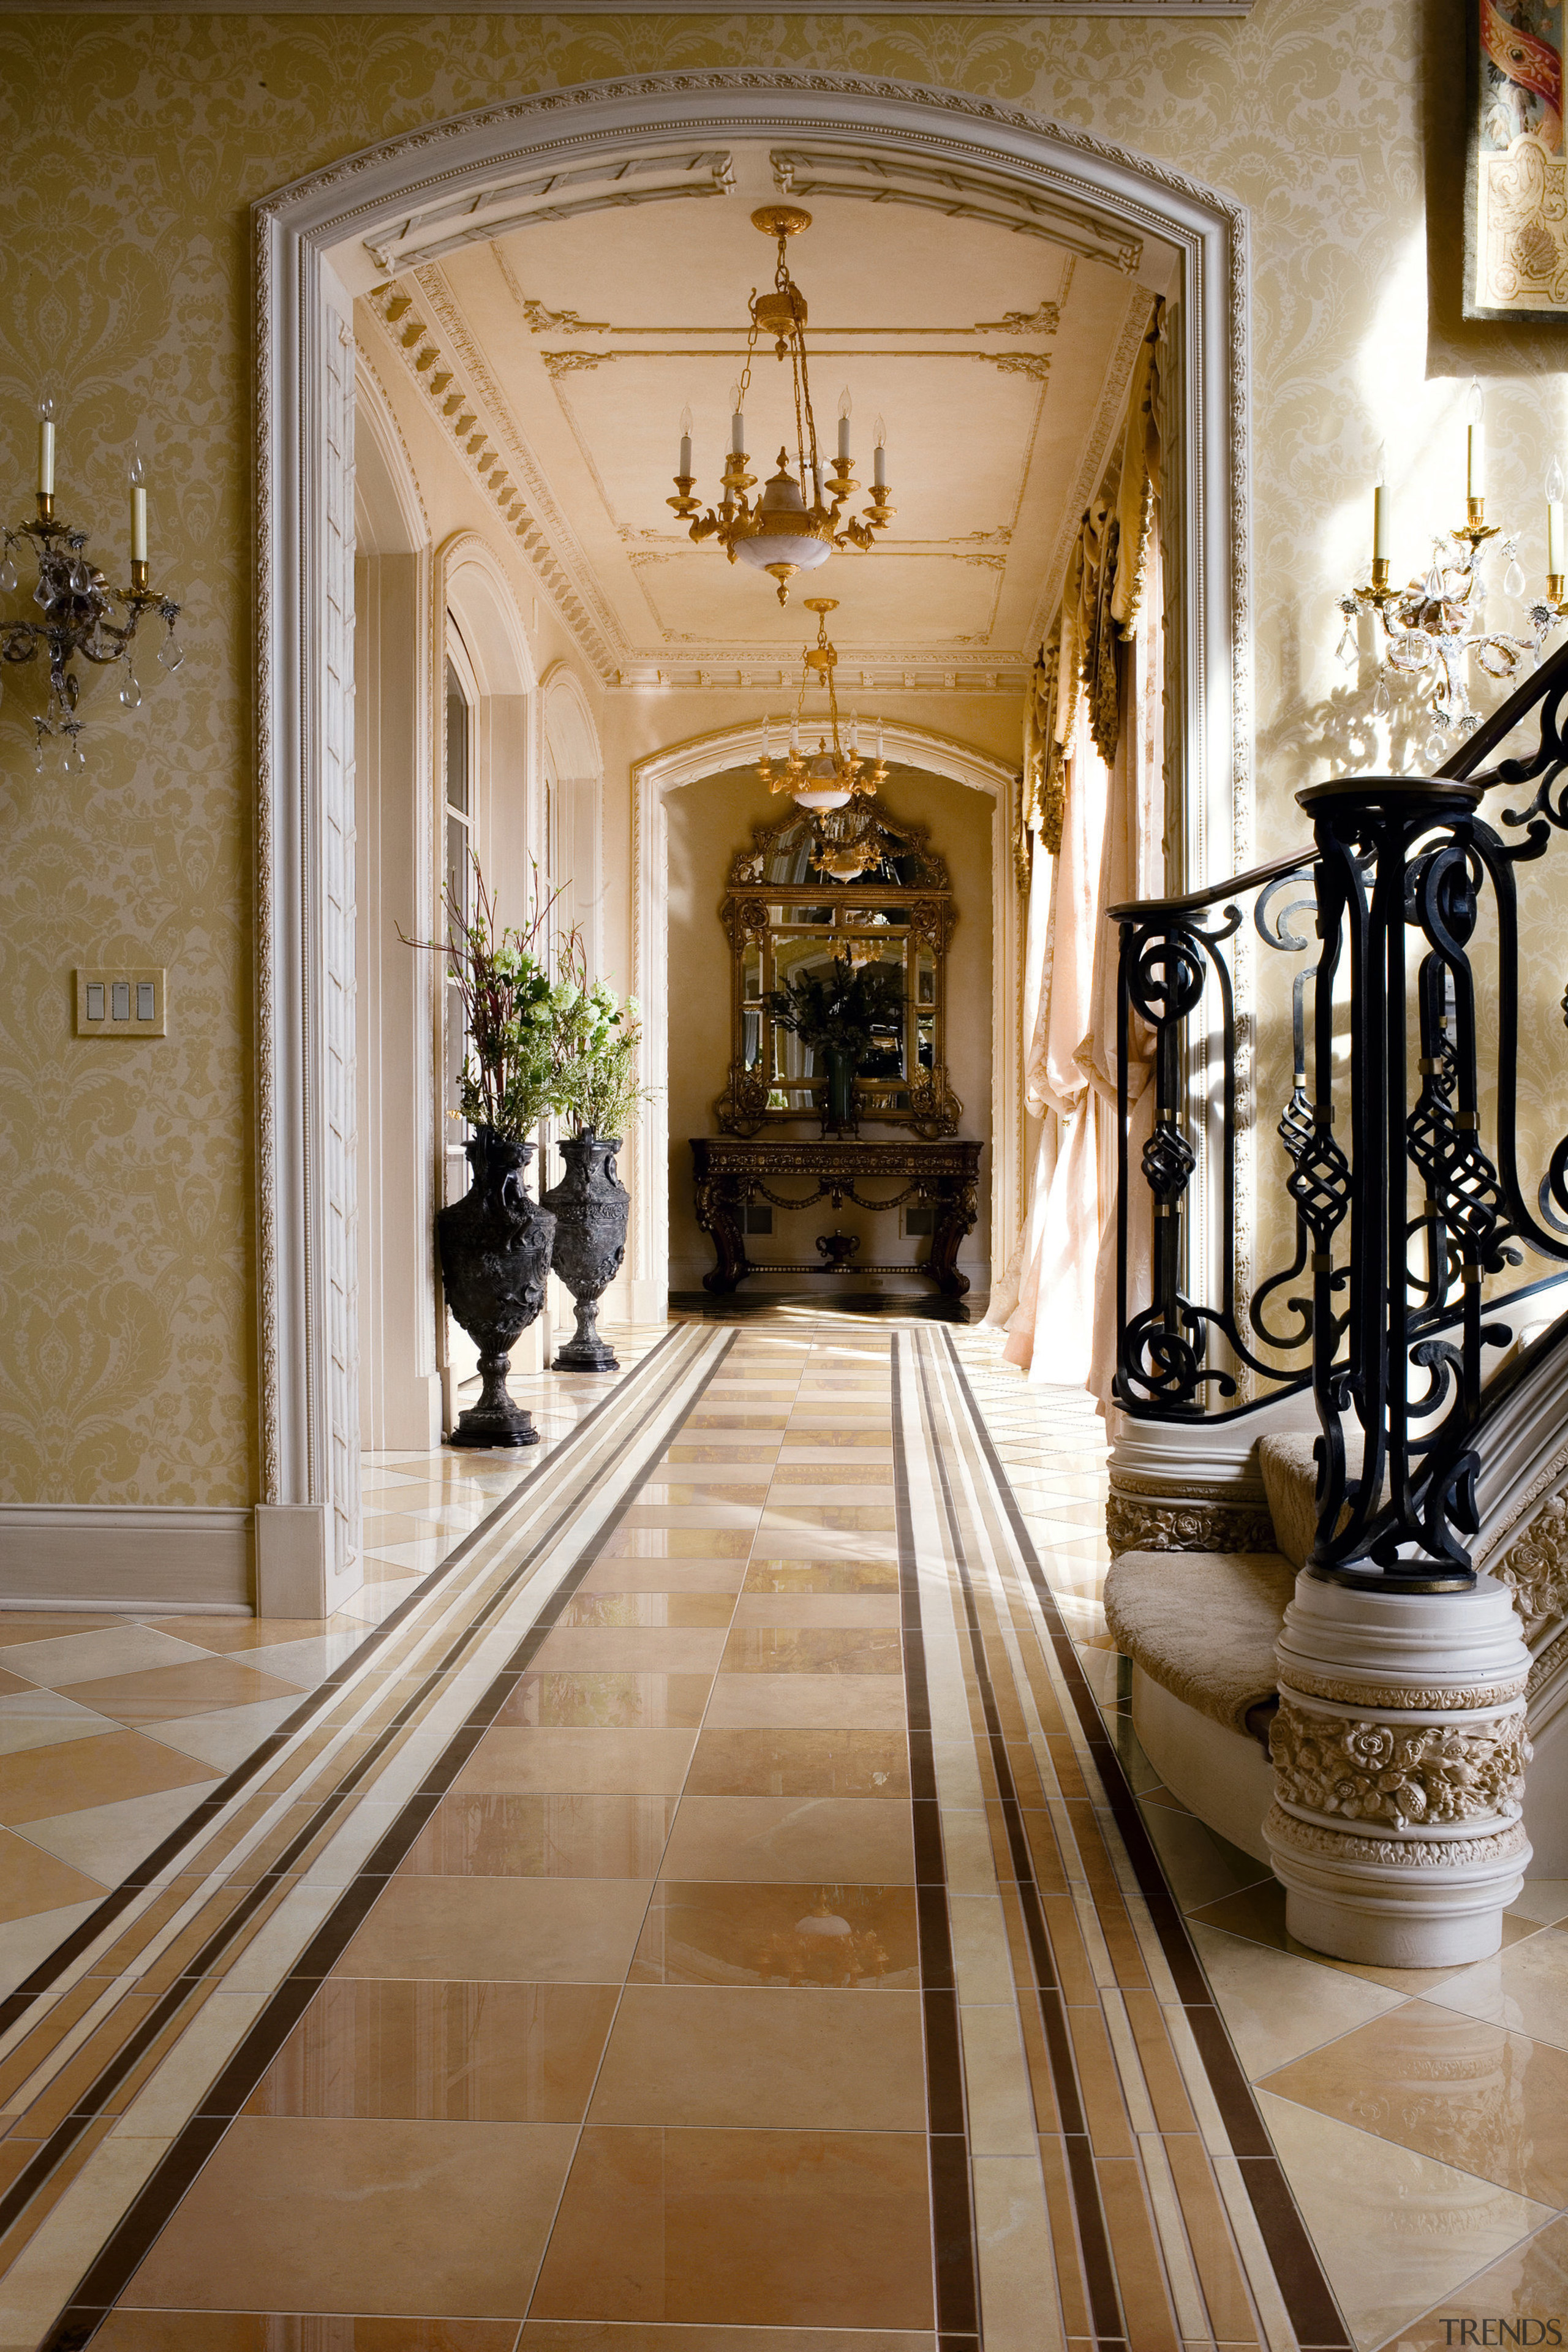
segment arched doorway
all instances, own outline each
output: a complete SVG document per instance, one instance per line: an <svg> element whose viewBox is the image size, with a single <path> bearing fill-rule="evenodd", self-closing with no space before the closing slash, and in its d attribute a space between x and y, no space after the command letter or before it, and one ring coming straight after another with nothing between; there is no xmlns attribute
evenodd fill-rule
<svg viewBox="0 0 1568 2352"><path fill-rule="evenodd" d="M1250 810L1244 216L1224 196L1078 131L947 91L821 72L735 72L644 77L550 92L415 131L333 166L258 204L258 1324L265 1499L317 1516L329 1573L353 1530L344 1447L353 1441L352 1319L353 1144L331 1118L334 1075L345 1055L343 971L352 971L353 932L333 920L331 880L352 789L352 726L340 654L342 563L353 540L351 297L378 275L538 209L722 198L726 139L773 140L779 186L830 184L839 195L931 207L974 206L1026 235L1064 221L1105 258L1136 233L1158 234L1181 255L1182 432L1171 484L1182 632L1170 676L1181 768L1183 873L1190 887L1245 860ZM637 1202L638 1264L651 1267L653 1202Z"/></svg>

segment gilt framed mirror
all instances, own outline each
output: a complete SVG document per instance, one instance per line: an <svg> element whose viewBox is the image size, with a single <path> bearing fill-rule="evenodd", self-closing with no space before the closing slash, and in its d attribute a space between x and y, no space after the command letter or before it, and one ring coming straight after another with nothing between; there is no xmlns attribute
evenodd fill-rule
<svg viewBox="0 0 1568 2352"><path fill-rule="evenodd" d="M732 950L732 1048L727 1084L714 1107L721 1131L748 1135L822 1117L827 1082L822 1056L773 1016L769 998L804 979L827 976L836 959L885 977L885 995L903 1000L876 1024L855 1077L858 1120L908 1129L931 1141L955 1132L963 1108L949 1085L945 1056L948 949L956 916L947 870L921 827L902 824L876 803L859 800L840 812L809 813L794 808L781 820L754 829L751 846L736 853L721 913Z"/></svg>

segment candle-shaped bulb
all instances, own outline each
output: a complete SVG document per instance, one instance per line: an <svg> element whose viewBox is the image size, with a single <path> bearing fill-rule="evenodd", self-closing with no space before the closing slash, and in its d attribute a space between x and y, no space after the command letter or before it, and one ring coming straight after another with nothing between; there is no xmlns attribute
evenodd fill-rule
<svg viewBox="0 0 1568 2352"><path fill-rule="evenodd" d="M147 560L147 499L145 467L137 442L133 439L127 472L131 499L131 556L133 563L145 563Z"/></svg>
<svg viewBox="0 0 1568 2352"><path fill-rule="evenodd" d="M1486 492L1484 399L1478 381L1472 380L1467 400L1467 497L1472 500L1484 499Z"/></svg>
<svg viewBox="0 0 1568 2352"><path fill-rule="evenodd" d="M1392 561L1392 500L1387 485L1386 442L1379 445L1374 482L1374 514L1373 555L1375 561Z"/></svg>
<svg viewBox="0 0 1568 2352"><path fill-rule="evenodd" d="M841 465L847 466L850 459L850 421L852 403L849 388L846 385L840 393L837 414L837 456Z"/></svg>
<svg viewBox="0 0 1568 2352"><path fill-rule="evenodd" d="M42 495L53 496L55 483L55 425L56 404L52 392L46 390L37 402L38 438L37 490Z"/></svg>
<svg viewBox="0 0 1568 2352"><path fill-rule="evenodd" d="M764 716L762 725L762 757L764 762L771 759L771 718Z"/></svg>
<svg viewBox="0 0 1568 2352"><path fill-rule="evenodd" d="M679 430L682 436L689 436L692 432L694 420L691 407L688 403L681 411L679 422Z"/></svg>
<svg viewBox="0 0 1568 2352"><path fill-rule="evenodd" d="M791 719L789 747L792 754L797 754L799 750L800 730L799 726L799 711Z"/></svg>
<svg viewBox="0 0 1568 2352"><path fill-rule="evenodd" d="M1560 579L1563 575L1565 558L1564 531L1564 480L1563 468L1555 454L1548 466L1545 480L1547 504L1548 575Z"/></svg>
<svg viewBox="0 0 1568 2352"><path fill-rule="evenodd" d="M679 422L679 462L678 471L680 478L689 478L692 476L691 444L693 419L691 407L688 404L681 412Z"/></svg>
<svg viewBox="0 0 1568 2352"><path fill-rule="evenodd" d="M745 433L741 388L738 383L731 387L730 402L731 415L731 452L742 456L745 449Z"/></svg>
<svg viewBox="0 0 1568 2352"><path fill-rule="evenodd" d="M879 716L876 730L876 757L879 763L882 762L884 755L883 722Z"/></svg>
<svg viewBox="0 0 1568 2352"><path fill-rule="evenodd" d="M876 489L885 489L887 486L886 426L883 418L879 415L874 425L874 466L873 485Z"/></svg>

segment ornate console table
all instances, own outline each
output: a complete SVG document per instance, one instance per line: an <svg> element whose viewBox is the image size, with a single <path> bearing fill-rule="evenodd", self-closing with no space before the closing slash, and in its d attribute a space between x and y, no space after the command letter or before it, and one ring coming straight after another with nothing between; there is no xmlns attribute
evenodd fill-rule
<svg viewBox="0 0 1568 2352"><path fill-rule="evenodd" d="M710 1292L728 1292L756 1272L795 1272L832 1276L917 1272L949 1297L961 1297L971 1286L955 1263L962 1241L976 1223L980 1141L816 1140L728 1136L691 1139L698 1221L714 1241L718 1265L703 1280ZM742 1211L755 1201L784 1210L804 1209L824 1200L837 1209L847 1200L869 1212L891 1212L912 1202L930 1202L935 1212L930 1254L923 1262L854 1264L848 1251L826 1248L821 1260L752 1261L746 1255Z"/></svg>

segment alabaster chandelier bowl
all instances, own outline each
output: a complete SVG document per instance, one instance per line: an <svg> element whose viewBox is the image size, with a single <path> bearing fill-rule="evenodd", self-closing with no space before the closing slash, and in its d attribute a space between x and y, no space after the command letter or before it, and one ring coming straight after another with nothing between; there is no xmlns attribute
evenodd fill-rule
<svg viewBox="0 0 1568 2352"><path fill-rule="evenodd" d="M805 600L807 608L819 615L816 643L803 649L801 683L786 752L775 770L771 745L771 720L763 719L757 774L774 792L788 790L801 809L816 814L844 809L855 796L871 797L887 774L879 721L875 761L869 764L858 751L858 721L852 714L845 738L841 738L834 674L838 656L826 636L826 614L837 608L837 599L816 596ZM828 718L814 756L802 753L801 735L806 690L814 679L827 691Z"/></svg>
<svg viewBox="0 0 1568 2352"><path fill-rule="evenodd" d="M715 538L732 562L773 577L781 604L786 603L792 580L826 563L836 549L868 550L897 511L889 501L885 431L878 419L871 502L860 517L848 514L848 500L858 488L851 456L851 405L847 388L839 398L837 455L828 469L819 448L805 342L807 300L790 275L785 257L789 240L811 226L811 215L795 205L768 205L752 214L753 226L777 242L773 291L750 298L750 327L743 373L731 393L731 444L721 475L721 499L704 512L694 490L691 410L682 413L676 496L667 501L698 543ZM775 359L789 367L795 433L795 463L787 445L779 449L777 469L752 500L757 478L747 471L745 409L759 339L771 336Z"/></svg>

